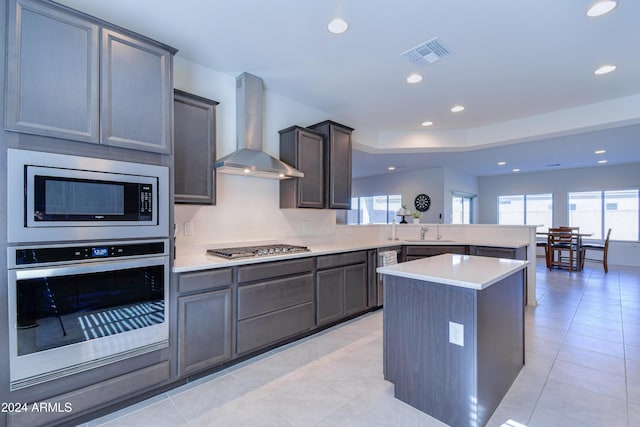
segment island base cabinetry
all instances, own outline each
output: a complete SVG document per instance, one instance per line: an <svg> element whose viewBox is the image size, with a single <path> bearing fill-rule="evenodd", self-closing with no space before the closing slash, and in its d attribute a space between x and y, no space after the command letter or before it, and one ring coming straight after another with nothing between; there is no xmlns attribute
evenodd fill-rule
<svg viewBox="0 0 640 427"><path fill-rule="evenodd" d="M397 398L451 426L484 426L524 365L524 316L523 309L524 287L524 272L519 271L482 290L477 290L394 276L385 275L384 358L385 379L394 383ZM463 346L450 342L450 321L463 326Z"/></svg>

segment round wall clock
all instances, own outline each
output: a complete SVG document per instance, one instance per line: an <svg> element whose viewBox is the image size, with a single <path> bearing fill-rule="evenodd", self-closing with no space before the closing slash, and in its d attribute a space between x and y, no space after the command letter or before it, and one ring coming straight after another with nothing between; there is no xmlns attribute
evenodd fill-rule
<svg viewBox="0 0 640 427"><path fill-rule="evenodd" d="M431 201L429 196L425 194L419 194L415 199L415 207L418 211L423 212L427 211L429 209Z"/></svg>

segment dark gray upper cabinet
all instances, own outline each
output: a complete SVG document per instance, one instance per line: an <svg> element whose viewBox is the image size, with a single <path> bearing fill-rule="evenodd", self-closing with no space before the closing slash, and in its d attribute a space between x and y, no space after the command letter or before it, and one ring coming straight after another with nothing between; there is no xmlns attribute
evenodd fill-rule
<svg viewBox="0 0 640 427"><path fill-rule="evenodd" d="M104 144L153 152L170 153L171 145L172 59L175 49L111 26L105 22L50 2L27 0L10 0L8 21L7 84L5 127L9 130L70 140Z"/></svg>
<svg viewBox="0 0 640 427"><path fill-rule="evenodd" d="M352 143L351 138L352 128L330 121L325 121L308 127L317 131L324 135L325 139L325 150L324 154L325 172L325 207L332 209L351 209L351 199Z"/></svg>
<svg viewBox="0 0 640 427"><path fill-rule="evenodd" d="M103 144L162 153L170 153L172 81L172 53L150 42L107 29L102 29L101 72L101 137Z"/></svg>
<svg viewBox="0 0 640 427"><path fill-rule="evenodd" d="M301 178L286 179L280 181L280 208L323 208L325 204L324 195L324 136L317 132L297 126L294 126L280 131L280 160L303 172L305 176Z"/></svg>
<svg viewBox="0 0 640 427"><path fill-rule="evenodd" d="M20 0L9 2L7 54L7 83L5 127L14 131L95 143L99 143L99 27L86 19L49 6L39 1Z"/></svg>
<svg viewBox="0 0 640 427"><path fill-rule="evenodd" d="M216 116L215 111L217 102L178 90L174 90L174 123L175 203L206 204L215 205L215 177L214 164L216 156Z"/></svg>

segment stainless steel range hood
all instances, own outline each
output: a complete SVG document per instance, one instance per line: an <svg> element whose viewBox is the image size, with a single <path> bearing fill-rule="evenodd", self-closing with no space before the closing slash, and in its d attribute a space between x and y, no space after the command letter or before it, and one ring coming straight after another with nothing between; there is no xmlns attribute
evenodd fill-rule
<svg viewBox="0 0 640 427"><path fill-rule="evenodd" d="M217 172L273 179L284 179L305 176L302 172L271 156L263 151L263 100L264 88L262 79L245 72L236 78L236 142L237 150L215 162Z"/></svg>

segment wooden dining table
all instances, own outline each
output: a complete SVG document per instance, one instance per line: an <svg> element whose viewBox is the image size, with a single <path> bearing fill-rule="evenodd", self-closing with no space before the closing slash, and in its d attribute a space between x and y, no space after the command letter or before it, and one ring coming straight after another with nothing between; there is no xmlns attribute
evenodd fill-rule
<svg viewBox="0 0 640 427"><path fill-rule="evenodd" d="M571 231L571 230L576 230L580 227L566 227L570 230L572 235L578 236L576 250L577 254L576 259L576 271L581 271L582 267L582 256L583 258L582 249L582 241L583 237L592 237L594 233L593 232L589 233L584 233ZM550 233L548 232L536 232L536 236L544 236L548 237Z"/></svg>

